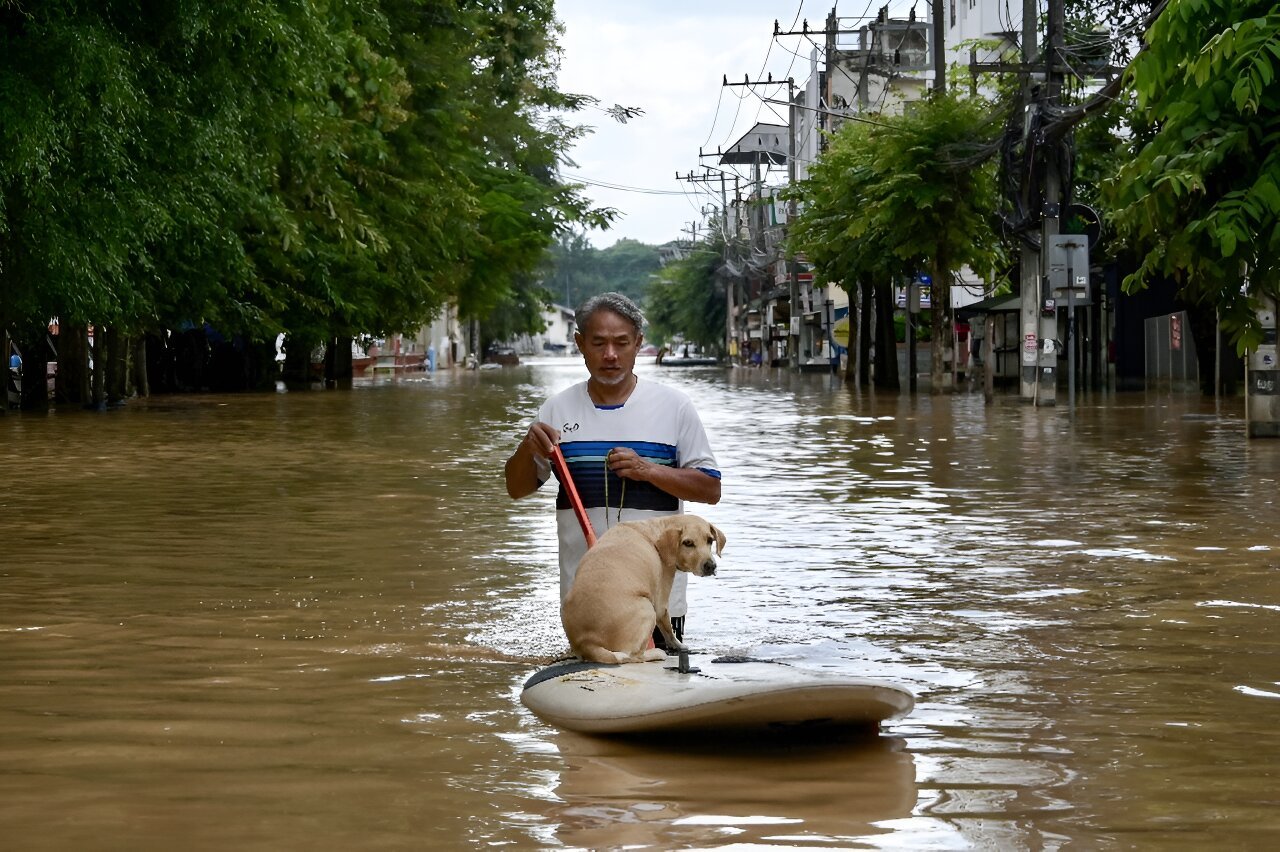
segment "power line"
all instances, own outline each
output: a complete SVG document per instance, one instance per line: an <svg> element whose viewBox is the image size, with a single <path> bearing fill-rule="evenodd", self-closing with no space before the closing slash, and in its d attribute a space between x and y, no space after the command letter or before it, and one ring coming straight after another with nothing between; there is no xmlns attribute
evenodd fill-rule
<svg viewBox="0 0 1280 852"><path fill-rule="evenodd" d="M641 194L683 196L687 194L684 190L663 190L650 188L630 186L588 178L584 176L567 173L563 173L563 177L570 181L617 191L637 193Z"/></svg>

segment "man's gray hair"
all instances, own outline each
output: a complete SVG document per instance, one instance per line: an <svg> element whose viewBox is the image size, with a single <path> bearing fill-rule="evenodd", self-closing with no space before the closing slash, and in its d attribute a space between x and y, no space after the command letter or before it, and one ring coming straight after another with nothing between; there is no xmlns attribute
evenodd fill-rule
<svg viewBox="0 0 1280 852"><path fill-rule="evenodd" d="M631 321L638 335L642 334L645 320L641 310L629 297L617 292L607 292L590 297L576 309L574 319L577 330L581 333L597 311L604 309L609 310Z"/></svg>

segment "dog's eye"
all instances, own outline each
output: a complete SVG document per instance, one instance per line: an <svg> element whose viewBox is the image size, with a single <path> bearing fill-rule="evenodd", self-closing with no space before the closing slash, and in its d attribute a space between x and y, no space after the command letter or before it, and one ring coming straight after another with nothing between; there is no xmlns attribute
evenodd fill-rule
<svg viewBox="0 0 1280 852"><path fill-rule="evenodd" d="M695 542L691 539L684 539L681 544L685 547L695 547Z"/></svg>

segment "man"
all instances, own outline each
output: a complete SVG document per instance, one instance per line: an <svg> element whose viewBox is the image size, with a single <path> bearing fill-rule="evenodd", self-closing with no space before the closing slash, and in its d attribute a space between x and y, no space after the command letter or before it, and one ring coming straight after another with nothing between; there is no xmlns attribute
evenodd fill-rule
<svg viewBox="0 0 1280 852"><path fill-rule="evenodd" d="M530 495L551 477L549 455L558 443L596 533L601 535L614 523L682 513L685 500L715 505L721 497L720 473L701 422L689 398L678 390L637 377L633 367L643 340L643 316L638 306L620 293L607 293L590 298L575 312L575 339L590 377L547 400L504 468L508 494L515 499ZM562 483L556 500L562 601L587 546ZM668 607L678 639L683 637L687 575L678 571Z"/></svg>

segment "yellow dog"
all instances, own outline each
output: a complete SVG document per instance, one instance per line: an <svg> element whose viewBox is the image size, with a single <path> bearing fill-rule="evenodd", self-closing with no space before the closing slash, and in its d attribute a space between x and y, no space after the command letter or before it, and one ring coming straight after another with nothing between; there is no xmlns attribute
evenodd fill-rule
<svg viewBox="0 0 1280 852"><path fill-rule="evenodd" d="M720 555L727 540L721 531L699 516L684 514L643 521L625 522L611 528L585 553L561 609L562 622L573 652L584 660L605 663L632 663L665 658L664 650L648 647L655 625L660 629L669 650L677 651L686 648L675 636L668 611L668 602L676 570L685 571L698 576L713 576L718 566L711 550Z"/></svg>

